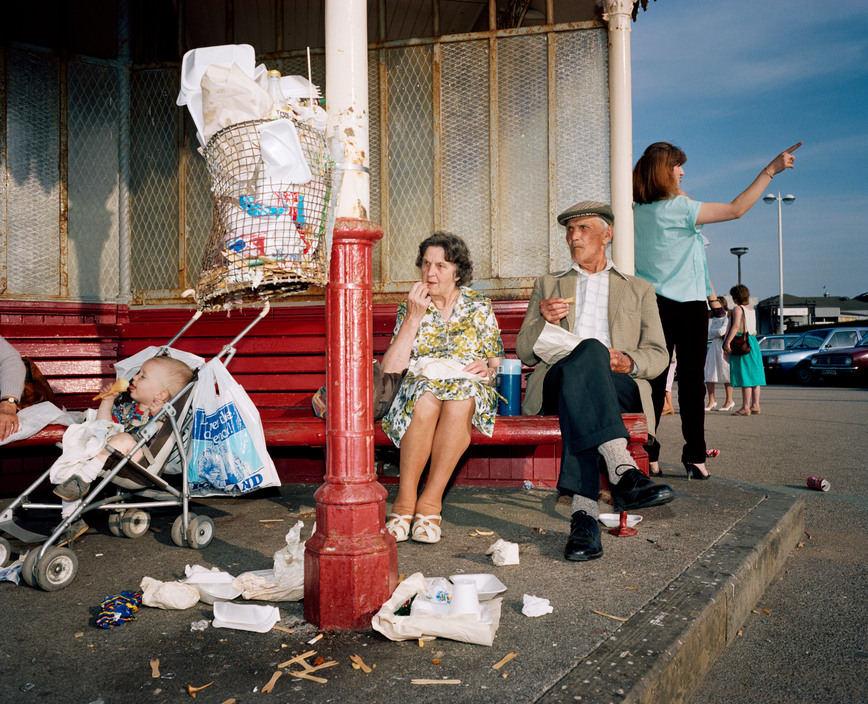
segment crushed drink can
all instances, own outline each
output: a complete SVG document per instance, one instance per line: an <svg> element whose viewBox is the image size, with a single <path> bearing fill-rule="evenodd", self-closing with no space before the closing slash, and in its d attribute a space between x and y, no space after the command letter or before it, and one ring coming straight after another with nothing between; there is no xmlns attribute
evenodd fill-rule
<svg viewBox="0 0 868 704"><path fill-rule="evenodd" d="M823 491L828 491L830 488L830 484L828 480L814 476L807 477L807 487L814 490Z"/></svg>

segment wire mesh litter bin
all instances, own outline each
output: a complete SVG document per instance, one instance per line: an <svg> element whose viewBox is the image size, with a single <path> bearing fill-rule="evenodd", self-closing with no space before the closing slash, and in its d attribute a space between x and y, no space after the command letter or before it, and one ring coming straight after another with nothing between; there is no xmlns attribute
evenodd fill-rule
<svg viewBox="0 0 868 704"><path fill-rule="evenodd" d="M313 178L305 184L284 183L268 178L261 155L259 128L267 120L255 120L232 125L214 134L204 149L213 197L213 222L205 250L196 293L197 306L204 310L230 309L303 292L313 285L324 286L327 281L328 268L326 240L326 227L331 196L333 165L325 140L319 132L305 124L294 123L302 150Z"/></svg>

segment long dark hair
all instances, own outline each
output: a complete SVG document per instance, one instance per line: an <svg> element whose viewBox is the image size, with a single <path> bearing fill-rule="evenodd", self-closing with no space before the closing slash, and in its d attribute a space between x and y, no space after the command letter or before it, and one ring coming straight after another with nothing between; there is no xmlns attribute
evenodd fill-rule
<svg viewBox="0 0 868 704"><path fill-rule="evenodd" d="M445 260L456 265L457 285L462 286L468 285L472 281L473 267L468 247L461 237L447 232L437 231L420 243L416 263L416 267L421 267L425 251L430 247L443 247Z"/></svg>
<svg viewBox="0 0 868 704"><path fill-rule="evenodd" d="M659 142L649 145L634 167L633 174L633 201L640 204L650 203L674 197L678 192L678 184L673 172L673 167L685 164L687 159L684 152L678 147L666 142Z"/></svg>

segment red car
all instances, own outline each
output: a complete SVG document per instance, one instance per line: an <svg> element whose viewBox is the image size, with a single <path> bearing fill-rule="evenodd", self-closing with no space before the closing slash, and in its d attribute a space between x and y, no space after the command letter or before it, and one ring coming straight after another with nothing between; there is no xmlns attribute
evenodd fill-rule
<svg viewBox="0 0 868 704"><path fill-rule="evenodd" d="M832 350L818 353L811 357L811 371L815 379L822 378L830 378L842 380L853 380L864 384L868 383L868 335L865 335L855 347Z"/></svg>

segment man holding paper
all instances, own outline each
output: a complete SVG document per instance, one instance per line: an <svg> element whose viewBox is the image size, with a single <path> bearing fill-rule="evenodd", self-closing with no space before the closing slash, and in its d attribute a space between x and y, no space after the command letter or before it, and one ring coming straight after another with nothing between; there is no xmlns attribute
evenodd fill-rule
<svg viewBox="0 0 868 704"><path fill-rule="evenodd" d="M564 272L545 275L537 279L517 341L517 353L525 364L536 366L528 381L522 409L523 414L559 414L562 437L562 456L558 489L573 496L571 531L565 550L566 560L585 561L602 556L598 515L600 458L605 461L615 510L630 510L667 503L674 498L670 487L653 483L637 469L627 449L629 434L620 416L624 412L644 412L647 418L654 418L649 380L661 374L669 360L653 287L647 281L620 273L607 255L607 245L612 241L614 216L609 204L583 200L560 214L557 221L566 228L566 239L574 264Z"/></svg>

